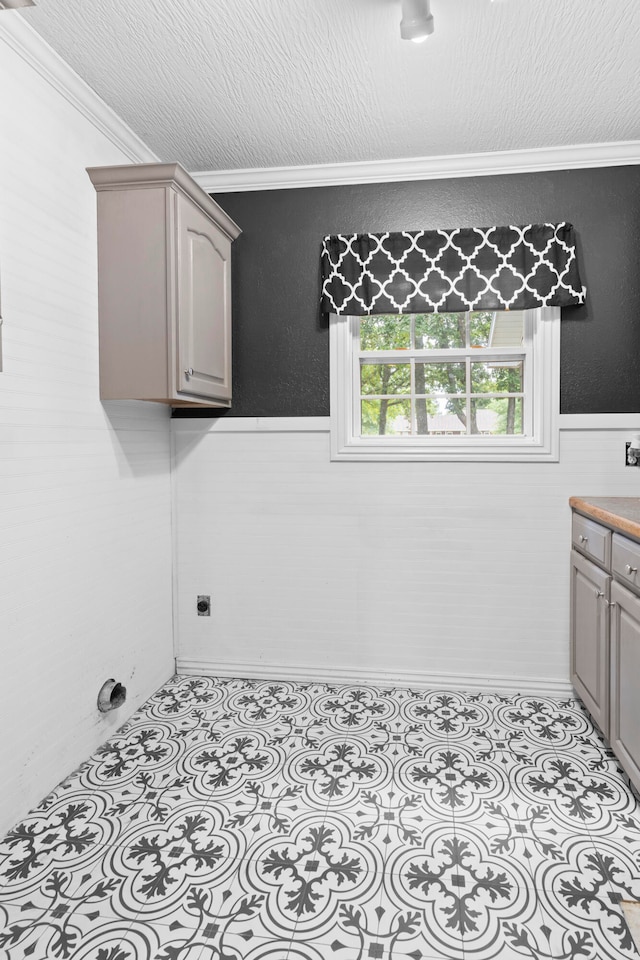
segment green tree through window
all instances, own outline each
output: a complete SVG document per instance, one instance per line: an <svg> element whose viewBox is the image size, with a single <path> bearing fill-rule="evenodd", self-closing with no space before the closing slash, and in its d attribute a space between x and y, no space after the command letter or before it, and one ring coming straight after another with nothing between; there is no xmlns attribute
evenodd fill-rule
<svg viewBox="0 0 640 960"><path fill-rule="evenodd" d="M523 433L524 355L522 345L524 324L522 312L504 313L481 311L469 313L451 313L405 316L389 315L360 318L360 353L361 430L363 435L381 435L449 433L473 435Z"/></svg>

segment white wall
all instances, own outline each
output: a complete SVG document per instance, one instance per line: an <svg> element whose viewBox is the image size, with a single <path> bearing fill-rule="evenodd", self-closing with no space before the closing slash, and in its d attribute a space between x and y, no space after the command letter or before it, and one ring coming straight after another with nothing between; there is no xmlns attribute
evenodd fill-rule
<svg viewBox="0 0 640 960"><path fill-rule="evenodd" d="M0 374L0 643L2 674L0 697L0 835L96 748L174 669L172 642L169 419L166 407L133 403L99 404L95 194L84 167L132 161L135 153L115 144L135 141L121 128L121 138L103 132L118 121L103 110L100 130L86 115L92 96L18 20L20 13L0 13L0 275L5 370ZM127 686L128 702L116 713L101 716L95 707L99 686L111 676ZM47 68L36 69L33 64L41 52Z"/></svg>
<svg viewBox="0 0 640 960"><path fill-rule="evenodd" d="M633 429L567 429L573 418L562 418L560 463L331 463L327 420L299 433L305 421L173 420L175 452L175 527L177 534L178 618L178 668L183 672L207 672L223 675L350 679L368 677L373 681L564 692L569 690L568 605L571 495L640 495L640 470L624 467L625 441ZM212 617L195 616L196 595L212 593Z"/></svg>

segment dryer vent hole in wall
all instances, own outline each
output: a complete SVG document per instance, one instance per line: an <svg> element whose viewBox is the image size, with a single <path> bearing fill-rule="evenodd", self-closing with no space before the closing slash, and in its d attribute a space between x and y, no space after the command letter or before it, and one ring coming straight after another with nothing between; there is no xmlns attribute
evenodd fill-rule
<svg viewBox="0 0 640 960"><path fill-rule="evenodd" d="M197 600L197 612L198 616L210 616L211 606L211 599L210 595L198 595Z"/></svg>
<svg viewBox="0 0 640 960"><path fill-rule="evenodd" d="M102 686L99 692L97 703L100 712L106 713L119 707L126 701L126 689L121 683L117 682L113 679L108 679Z"/></svg>

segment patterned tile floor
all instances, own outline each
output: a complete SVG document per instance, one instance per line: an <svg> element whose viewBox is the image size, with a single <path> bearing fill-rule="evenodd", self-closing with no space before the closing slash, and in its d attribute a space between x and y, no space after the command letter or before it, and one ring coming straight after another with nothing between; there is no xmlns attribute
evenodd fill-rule
<svg viewBox="0 0 640 960"><path fill-rule="evenodd" d="M0 842L0 960L67 960L491 960L600 960L638 957L620 903L640 898L640 805L579 702L527 696L498 696L253 681L176 678L159 691L114 737Z"/></svg>

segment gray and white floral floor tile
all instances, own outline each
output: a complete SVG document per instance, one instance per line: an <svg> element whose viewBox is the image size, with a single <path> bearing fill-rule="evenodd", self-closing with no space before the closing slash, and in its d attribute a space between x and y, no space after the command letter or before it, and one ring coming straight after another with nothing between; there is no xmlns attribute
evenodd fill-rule
<svg viewBox="0 0 640 960"><path fill-rule="evenodd" d="M640 803L581 703L574 699L374 688L370 686L176 677L155 694L110 740L0 841L0 960L359 960L631 960L638 957L620 903L640 898Z"/></svg>

